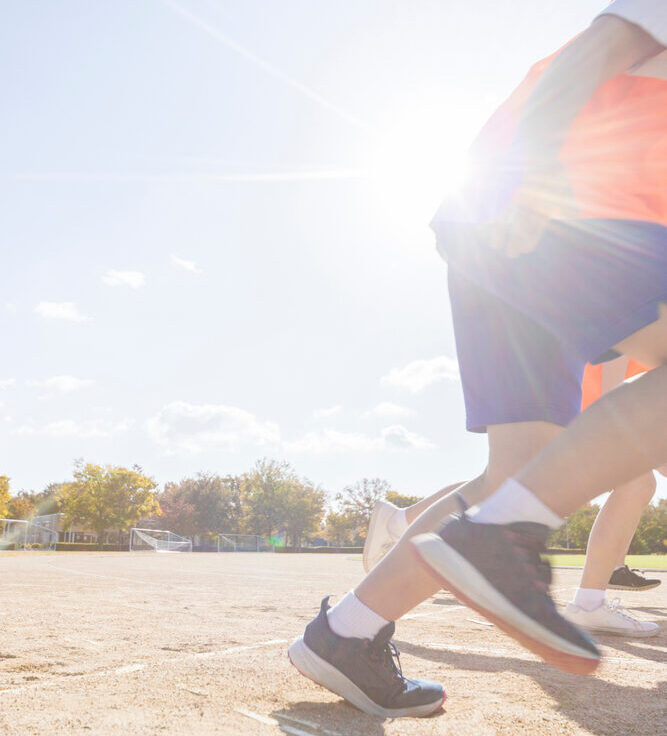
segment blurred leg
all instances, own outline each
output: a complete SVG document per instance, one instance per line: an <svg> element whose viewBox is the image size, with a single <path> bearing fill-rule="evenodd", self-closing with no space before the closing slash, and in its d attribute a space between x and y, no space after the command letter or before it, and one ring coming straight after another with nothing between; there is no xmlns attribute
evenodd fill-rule
<svg viewBox="0 0 667 736"><path fill-rule="evenodd" d="M580 585L581 588L605 590L611 574L616 567L624 564L626 554L643 510L650 501L655 491L656 483L653 473L648 473L615 489L606 500L595 521L589 537L586 560Z"/></svg>
<svg viewBox="0 0 667 736"><path fill-rule="evenodd" d="M426 509L410 526L401 539L386 557L369 573L354 591L356 596L367 606L388 621L396 620L443 587L420 566L416 565L413 551L408 541L412 536L436 529L445 517L460 509L455 490ZM512 475L546 446L563 430L560 426L546 422L522 422L488 427L489 453L489 465L484 473L457 489L469 506L478 504L493 492L504 480Z"/></svg>

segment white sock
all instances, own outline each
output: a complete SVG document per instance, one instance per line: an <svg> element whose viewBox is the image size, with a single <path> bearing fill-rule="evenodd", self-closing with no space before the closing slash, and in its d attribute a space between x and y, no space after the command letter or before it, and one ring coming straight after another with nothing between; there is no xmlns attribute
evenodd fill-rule
<svg viewBox="0 0 667 736"><path fill-rule="evenodd" d="M605 602L606 592L605 590L582 588L578 588L573 599L572 603L577 606L587 611L592 611L600 607Z"/></svg>
<svg viewBox="0 0 667 736"><path fill-rule="evenodd" d="M368 639L373 639L383 627L387 625L388 621L373 611L357 598L353 591L350 591L334 606L329 610L327 615L329 625L334 633L342 637Z"/></svg>
<svg viewBox="0 0 667 736"><path fill-rule="evenodd" d="M401 508L394 512L388 523L388 531L392 537L399 538L404 532L408 526L407 518L405 509Z"/></svg>
<svg viewBox="0 0 667 736"><path fill-rule="evenodd" d="M530 491L515 479L511 478L503 483L497 491L481 504L476 512L470 515L470 520L476 523L499 524L505 524L524 521L540 523L556 530L564 521Z"/></svg>

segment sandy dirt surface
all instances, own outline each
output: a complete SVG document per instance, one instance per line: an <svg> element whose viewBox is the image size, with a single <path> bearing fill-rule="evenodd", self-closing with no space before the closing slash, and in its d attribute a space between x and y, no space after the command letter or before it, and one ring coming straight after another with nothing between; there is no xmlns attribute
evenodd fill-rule
<svg viewBox="0 0 667 736"><path fill-rule="evenodd" d="M646 593L620 593L623 603L637 615L663 623L663 633L651 639L599 637L606 659L595 677L569 676L542 663L444 592L424 603L398 624L396 636L405 674L442 681L449 695L443 710L431 718L385 721L365 715L299 675L287 661L287 642L301 633L325 594L342 595L359 580L363 570L359 559L333 555L96 553L1 553L0 558L0 734L7 736L190 734L329 736L407 736L519 734L588 734L616 736L667 734L667 621L667 574L659 573L664 585ZM554 585L556 600L566 603L578 579L578 570L558 570Z"/></svg>

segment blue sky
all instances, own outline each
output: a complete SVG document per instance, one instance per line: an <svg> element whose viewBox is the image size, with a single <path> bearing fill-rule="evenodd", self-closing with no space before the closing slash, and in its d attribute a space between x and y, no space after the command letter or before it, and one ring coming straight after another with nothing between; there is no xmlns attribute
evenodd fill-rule
<svg viewBox="0 0 667 736"><path fill-rule="evenodd" d="M24 0L7 8L0 32L0 75L5 113L0 121L0 235L4 262L0 316L4 350L0 378L0 471L12 477L14 491L68 478L75 458L114 464L139 463L162 483L200 471L241 473L262 455L287 459L302 473L332 492L364 476L380 475L405 492L424 493L481 471L485 455L485 438L466 433L445 284L445 273L427 224L441 196L457 180L465 148L485 119L535 61L558 47L590 21L604 3L598 0L546 4L523 0L468 4L444 0L342 0L336 3L199 0L59 0Z"/></svg>

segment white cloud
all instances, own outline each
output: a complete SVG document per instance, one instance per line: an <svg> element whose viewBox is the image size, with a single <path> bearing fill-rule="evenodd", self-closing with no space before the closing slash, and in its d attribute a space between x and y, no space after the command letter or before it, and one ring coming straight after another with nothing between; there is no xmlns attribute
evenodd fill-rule
<svg viewBox="0 0 667 736"><path fill-rule="evenodd" d="M197 266L195 262L184 259L179 257L174 254L170 254L170 261L173 265L189 272L197 274L203 272Z"/></svg>
<svg viewBox="0 0 667 736"><path fill-rule="evenodd" d="M102 282L111 287L122 286L126 286L134 289L138 289L145 285L146 281L145 275L141 272L135 271L127 271L109 270L102 276Z"/></svg>
<svg viewBox="0 0 667 736"><path fill-rule="evenodd" d="M317 419L328 418L334 416L338 414L342 411L342 406L338 405L332 407L316 410L313 413L313 417Z"/></svg>
<svg viewBox="0 0 667 736"><path fill-rule="evenodd" d="M18 427L13 434L24 436L46 436L54 438L86 438L107 437L127 431L135 423L130 418L115 422L99 419L79 421L68 419L49 422L43 425L27 424Z"/></svg>
<svg viewBox="0 0 667 736"><path fill-rule="evenodd" d="M6 303L5 306L6 311L10 313L16 313L18 308L17 307L15 303Z"/></svg>
<svg viewBox="0 0 667 736"><path fill-rule="evenodd" d="M283 443L287 451L319 454L329 452L352 451L373 451L381 449L382 443L381 438L373 437L359 433L347 433L332 429L325 429L319 432L308 433L298 440Z"/></svg>
<svg viewBox="0 0 667 736"><path fill-rule="evenodd" d="M459 372L456 360L447 356L439 356L429 360L416 360L399 369L392 369L389 374L381 378L382 385L404 388L415 393L434 383L444 380L459 380Z"/></svg>
<svg viewBox="0 0 667 736"><path fill-rule="evenodd" d="M391 402L381 402L372 409L364 413L364 416L385 417L406 417L415 414L413 410L406 407L395 404Z"/></svg>
<svg viewBox="0 0 667 736"><path fill-rule="evenodd" d="M297 440L284 443L284 448L289 452L319 454L341 452L367 452L415 449L429 449L436 446L427 439L409 431L401 425L393 425L382 430L379 436L373 436L361 433L347 433L332 429L325 429L319 432L311 432Z"/></svg>
<svg viewBox="0 0 667 736"><path fill-rule="evenodd" d="M71 392L91 385L95 382L91 379L83 379L68 375L61 375L52 377L42 380L30 380L26 381L26 386L59 391L65 393Z"/></svg>
<svg viewBox="0 0 667 736"><path fill-rule="evenodd" d="M5 390L15 385L16 383L16 379L12 378L8 378L10 379L0 379L0 390Z"/></svg>
<svg viewBox="0 0 667 736"><path fill-rule="evenodd" d="M90 321L90 318L80 313L73 302L41 302L33 309L36 314L47 319L54 319L75 322L85 322Z"/></svg>
<svg viewBox="0 0 667 736"><path fill-rule="evenodd" d="M146 422L146 429L150 438L157 444L164 446L170 454L175 452L196 453L208 450L234 451L243 445L251 445L259 447L280 443L280 434L278 426L273 423L258 420L254 415L240 408L216 404L194 404L183 401L174 401L163 407L157 414Z"/></svg>
<svg viewBox="0 0 667 736"><path fill-rule="evenodd" d="M437 446L429 440L415 433L411 432L401 425L392 425L382 430L381 435L385 445L387 448L410 449L431 449Z"/></svg>

